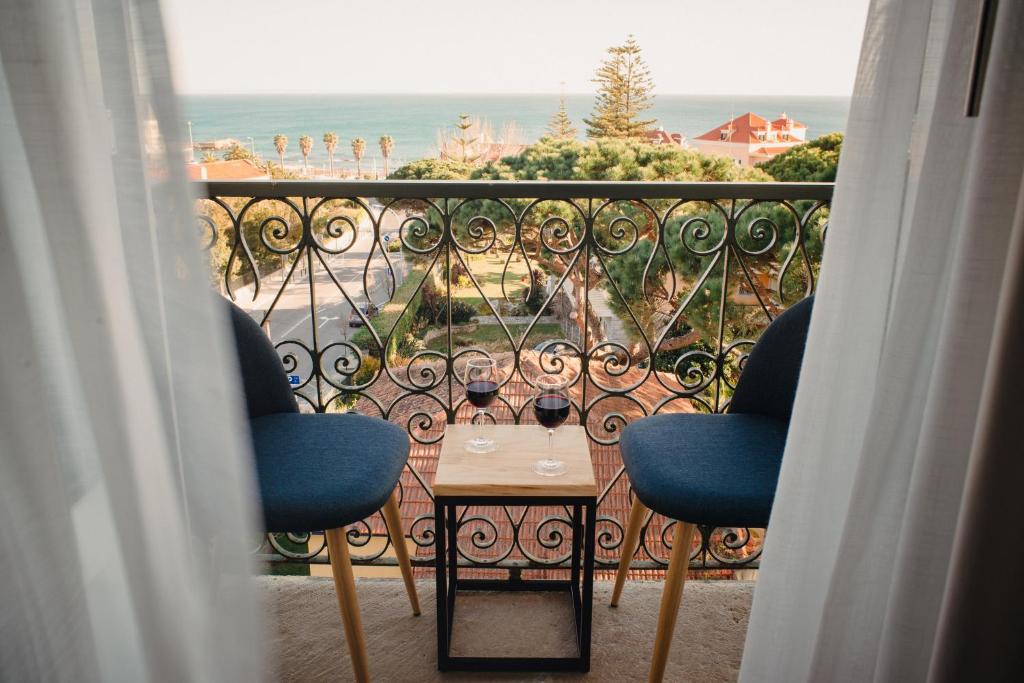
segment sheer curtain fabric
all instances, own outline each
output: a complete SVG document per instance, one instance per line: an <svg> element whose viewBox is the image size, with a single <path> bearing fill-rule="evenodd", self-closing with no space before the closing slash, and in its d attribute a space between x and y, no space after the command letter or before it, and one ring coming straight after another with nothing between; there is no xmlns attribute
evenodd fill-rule
<svg viewBox="0 0 1024 683"><path fill-rule="evenodd" d="M182 147L158 3L153 0L7 0L0 5L0 287L0 609L0 680L251 681L261 678L259 609L252 594L250 550L257 541L254 486L223 307L215 307L183 170Z"/></svg>
<svg viewBox="0 0 1024 683"><path fill-rule="evenodd" d="M959 665L996 675L1014 653L997 649L1006 637L984 638L1008 630L1019 633L1019 621L976 619L956 625L950 621L956 601L972 590L967 582L988 559L973 536L986 530L965 517L973 504L990 493L968 473L982 462L1008 475L1019 468L1020 446L986 462L983 446L991 424L1010 424L984 405L1003 405L997 386L1015 360L1004 352L1014 326L1004 318L1020 298L1020 278L1013 279L1013 250L1021 247L1024 150L1024 3L998 2L979 115L968 119L965 111L982 2L975 0L874 0L869 13L836 190L815 311L752 612L741 674L741 681L913 681L950 678L947 648L973 629L974 652L958 647ZM1019 518L1004 517L1003 524L1019 524ZM1003 586L1021 593L1018 581ZM959 561L959 580L950 578Z"/></svg>

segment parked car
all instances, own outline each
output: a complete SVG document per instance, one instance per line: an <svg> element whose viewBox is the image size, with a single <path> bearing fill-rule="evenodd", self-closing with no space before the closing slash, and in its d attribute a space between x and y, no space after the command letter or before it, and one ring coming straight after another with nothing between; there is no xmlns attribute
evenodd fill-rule
<svg viewBox="0 0 1024 683"><path fill-rule="evenodd" d="M377 314L379 309L375 305L366 303L358 304L358 309L367 319ZM363 326L363 320L357 313L354 308L350 313L348 323L349 328L358 328Z"/></svg>

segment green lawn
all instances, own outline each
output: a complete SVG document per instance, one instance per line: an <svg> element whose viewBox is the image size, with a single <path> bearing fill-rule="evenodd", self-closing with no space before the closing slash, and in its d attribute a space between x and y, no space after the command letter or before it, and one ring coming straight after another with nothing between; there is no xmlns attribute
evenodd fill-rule
<svg viewBox="0 0 1024 683"><path fill-rule="evenodd" d="M511 351L508 339L500 325L479 325L474 332L457 334L453 336L453 348L479 347L491 352ZM563 337L560 327L557 323L538 323L531 332L526 348L530 348L537 343L551 339ZM427 349L447 353L447 341L446 336L441 336L427 343ZM528 325L509 325L509 329L514 339L517 343Z"/></svg>
<svg viewBox="0 0 1024 683"><path fill-rule="evenodd" d="M498 254L488 254L480 256L464 256L470 271L476 279L485 295L495 304L505 299L501 288L502 273L506 256ZM524 263L513 258L506 279L506 289L511 301L518 303L524 295L526 270ZM452 298L463 302L477 308L483 303L483 298L477 288L470 283L469 287L453 289Z"/></svg>

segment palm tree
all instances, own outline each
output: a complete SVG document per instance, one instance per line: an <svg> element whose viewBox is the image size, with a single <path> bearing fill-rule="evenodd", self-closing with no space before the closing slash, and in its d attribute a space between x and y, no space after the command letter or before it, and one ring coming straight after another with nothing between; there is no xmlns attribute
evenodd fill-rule
<svg viewBox="0 0 1024 683"><path fill-rule="evenodd" d="M385 179L388 175L388 166L389 158L394 146L394 141L391 135L384 135L379 139L379 144L383 159L384 167L384 171Z"/></svg>
<svg viewBox="0 0 1024 683"><path fill-rule="evenodd" d="M300 151L303 157L304 174L308 175L308 158L312 150L313 140L309 135L302 135L299 140Z"/></svg>
<svg viewBox="0 0 1024 683"><path fill-rule="evenodd" d="M273 141L276 151L277 151L282 169L284 166L284 156L289 138L282 134L278 134L274 136Z"/></svg>
<svg viewBox="0 0 1024 683"><path fill-rule="evenodd" d="M330 174L333 178L333 157L339 138L334 132L326 132L323 137L323 141L328 155Z"/></svg>
<svg viewBox="0 0 1024 683"><path fill-rule="evenodd" d="M357 177L361 177L361 159L364 155L366 143L364 139L358 137L353 139L351 143L352 150L357 164Z"/></svg>

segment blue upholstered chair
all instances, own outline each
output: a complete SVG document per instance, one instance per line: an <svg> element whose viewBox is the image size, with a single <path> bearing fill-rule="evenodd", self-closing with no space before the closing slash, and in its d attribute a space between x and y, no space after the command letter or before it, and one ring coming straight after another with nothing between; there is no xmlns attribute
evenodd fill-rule
<svg viewBox="0 0 1024 683"><path fill-rule="evenodd" d="M767 527L795 396L813 302L812 296L792 306L769 325L749 355L726 414L667 414L648 417L626 426L621 438L622 457L635 497L623 541L623 551L610 605L617 606L632 558L639 546L639 536L649 509L677 521L670 561L663 593L649 681L661 682L683 590L695 526L724 527Z"/></svg>
<svg viewBox="0 0 1024 683"><path fill-rule="evenodd" d="M356 680L369 681L369 671L345 528L381 508L415 616L420 614L410 561L404 539L395 489L409 452L408 436L402 429L383 420L354 414L300 414L277 352L256 322L235 305L229 306L251 429L265 528L274 532L309 532L325 530L337 596Z"/></svg>

